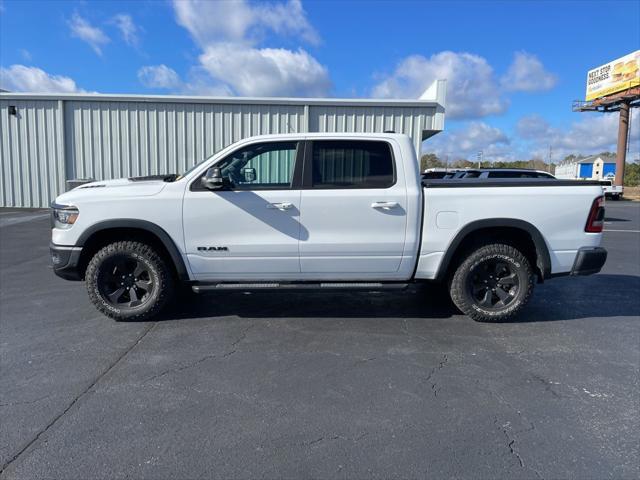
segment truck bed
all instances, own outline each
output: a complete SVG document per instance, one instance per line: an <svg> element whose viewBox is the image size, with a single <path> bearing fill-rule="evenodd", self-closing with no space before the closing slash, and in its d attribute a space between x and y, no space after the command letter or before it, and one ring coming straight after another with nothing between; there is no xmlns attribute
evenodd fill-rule
<svg viewBox="0 0 640 480"><path fill-rule="evenodd" d="M595 199L603 195L599 181L543 179L428 179L422 181L424 196L424 214L420 252L416 278L433 279L440 278L441 266L449 260L446 255L454 251L457 239L479 228L516 228L525 229L540 242L548 252L549 260L546 275L558 275L570 272L579 248L599 245L601 234L584 232L590 208Z"/></svg>

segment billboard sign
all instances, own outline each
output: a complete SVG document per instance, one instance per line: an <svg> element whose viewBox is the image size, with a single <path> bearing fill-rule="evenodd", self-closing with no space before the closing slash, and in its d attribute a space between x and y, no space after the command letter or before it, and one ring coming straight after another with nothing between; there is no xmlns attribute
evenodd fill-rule
<svg viewBox="0 0 640 480"><path fill-rule="evenodd" d="M623 91L640 85L640 49L632 53L589 71L587 76L586 99L588 101Z"/></svg>

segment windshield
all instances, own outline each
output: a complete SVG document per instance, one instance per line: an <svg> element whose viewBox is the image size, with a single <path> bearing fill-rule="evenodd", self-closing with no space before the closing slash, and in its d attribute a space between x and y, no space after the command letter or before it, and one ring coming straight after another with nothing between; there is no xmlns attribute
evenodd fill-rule
<svg viewBox="0 0 640 480"><path fill-rule="evenodd" d="M209 161L215 156L226 150L232 149L232 147L238 142L234 142L221 150L216 152L202 160L196 163L187 170L181 174L177 176L176 180L179 180L187 176L196 169L204 164L204 163Z"/></svg>
<svg viewBox="0 0 640 480"><path fill-rule="evenodd" d="M208 161L213 157L211 155L203 160L200 160L202 161L196 163L183 173L177 176L176 180L180 180L188 175L193 171L199 167L204 163Z"/></svg>

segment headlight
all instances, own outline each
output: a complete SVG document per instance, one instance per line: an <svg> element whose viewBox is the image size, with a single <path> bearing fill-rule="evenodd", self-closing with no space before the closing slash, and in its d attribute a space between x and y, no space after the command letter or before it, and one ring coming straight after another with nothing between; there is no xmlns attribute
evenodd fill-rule
<svg viewBox="0 0 640 480"><path fill-rule="evenodd" d="M79 212L77 208L72 206L55 205L52 206L53 214L53 222L55 228L66 229L71 227L76 221L79 215Z"/></svg>

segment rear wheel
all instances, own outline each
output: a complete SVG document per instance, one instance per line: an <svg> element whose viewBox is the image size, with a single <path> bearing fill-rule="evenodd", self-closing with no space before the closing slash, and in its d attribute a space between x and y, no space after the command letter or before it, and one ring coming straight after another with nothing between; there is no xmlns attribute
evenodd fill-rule
<svg viewBox="0 0 640 480"><path fill-rule="evenodd" d="M99 311L110 317L121 321L146 320L157 314L167 302L173 290L173 282L170 269L162 257L149 245L134 241L118 241L104 247L96 253L90 261L85 275L89 298Z"/></svg>
<svg viewBox="0 0 640 480"><path fill-rule="evenodd" d="M480 247L470 253L466 259L458 266L450 281L450 295L455 305L463 312L476 321L489 322L498 322L508 320L518 313L528 301L532 293L534 282L534 275L530 264L526 257L518 250L511 245L497 243Z"/></svg>

